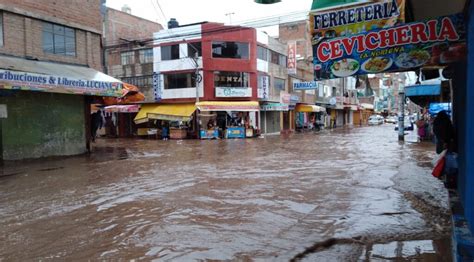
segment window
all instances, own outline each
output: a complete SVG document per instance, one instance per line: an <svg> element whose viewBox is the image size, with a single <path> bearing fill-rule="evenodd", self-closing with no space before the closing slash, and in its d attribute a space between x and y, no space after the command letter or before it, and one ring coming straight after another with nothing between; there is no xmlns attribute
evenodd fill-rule
<svg viewBox="0 0 474 262"><path fill-rule="evenodd" d="M43 22L43 33L42 31L43 50L45 53L60 54L58 55L76 56L76 51L75 30L71 28L50 23Z"/></svg>
<svg viewBox="0 0 474 262"><path fill-rule="evenodd" d="M268 61L268 49L264 47L258 46L257 49L257 55L258 59L265 60L263 61Z"/></svg>
<svg viewBox="0 0 474 262"><path fill-rule="evenodd" d="M274 79L274 86L276 89L285 90L285 79L275 78Z"/></svg>
<svg viewBox="0 0 474 262"><path fill-rule="evenodd" d="M274 64L279 64L279 54L273 51L271 51L271 62Z"/></svg>
<svg viewBox="0 0 474 262"><path fill-rule="evenodd" d="M179 45L171 45L169 46L161 46L161 59L162 61L167 60L175 60L180 58L180 54Z"/></svg>
<svg viewBox="0 0 474 262"><path fill-rule="evenodd" d="M153 49L151 48L149 49L143 49L139 51L139 59L140 63L153 63Z"/></svg>
<svg viewBox="0 0 474 262"><path fill-rule="evenodd" d="M196 87L196 83L194 75L194 73L181 73L177 74L165 74L163 75L164 81L164 89L172 89L187 88L191 88Z"/></svg>
<svg viewBox="0 0 474 262"><path fill-rule="evenodd" d="M274 51L270 51L271 53L271 61L273 64L280 65L286 67L287 65L287 57L284 55L278 53Z"/></svg>
<svg viewBox="0 0 474 262"><path fill-rule="evenodd" d="M233 42L214 42L212 43L213 55L212 53L213 58L223 58L244 59L248 59L249 57L249 44L247 43Z"/></svg>
<svg viewBox="0 0 474 262"><path fill-rule="evenodd" d="M129 84L134 85L141 88L142 87L151 87L153 84L153 79L152 75L149 75L145 76L141 76L129 77L125 77L121 78L122 81Z"/></svg>
<svg viewBox="0 0 474 262"><path fill-rule="evenodd" d="M279 58L279 65L286 67L287 67L287 57L285 55L281 55L280 53Z"/></svg>
<svg viewBox="0 0 474 262"><path fill-rule="evenodd" d="M135 62L135 55L134 51L128 51L126 52L122 52L121 55L121 64L124 65L134 64Z"/></svg>
<svg viewBox="0 0 474 262"><path fill-rule="evenodd" d="M215 87L249 87L249 74L244 72L214 72L214 81Z"/></svg>
<svg viewBox="0 0 474 262"><path fill-rule="evenodd" d="M0 12L0 46L3 46L4 45L3 36L3 13Z"/></svg>
<svg viewBox="0 0 474 262"><path fill-rule="evenodd" d="M196 51L196 49L198 53L198 57L201 57L202 55L202 47L201 42L192 42L194 43L189 43L187 44L188 48L188 57L195 57Z"/></svg>

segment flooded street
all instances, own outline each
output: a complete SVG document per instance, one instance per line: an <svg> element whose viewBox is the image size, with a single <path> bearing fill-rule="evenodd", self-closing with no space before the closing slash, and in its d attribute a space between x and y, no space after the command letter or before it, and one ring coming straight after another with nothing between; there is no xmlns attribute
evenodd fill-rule
<svg viewBox="0 0 474 262"><path fill-rule="evenodd" d="M416 259L427 261L451 261L450 234L447 195L441 183L431 176L431 161L435 155L432 143L399 143L392 125L339 130L242 140L183 141L137 140L98 140L92 155L57 159L7 163L0 178L0 261L53 260L128 260L132 259L189 261L194 260L258 260L287 261L293 258L305 261L410 261Z"/></svg>

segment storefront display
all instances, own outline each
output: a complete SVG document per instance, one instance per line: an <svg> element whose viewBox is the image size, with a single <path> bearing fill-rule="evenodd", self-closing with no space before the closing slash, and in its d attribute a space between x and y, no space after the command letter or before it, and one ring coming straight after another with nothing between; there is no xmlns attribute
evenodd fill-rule
<svg viewBox="0 0 474 262"><path fill-rule="evenodd" d="M256 114L259 110L259 106L258 102L250 101L235 102L217 101L211 102L201 102L197 103L197 107L201 112L201 121L203 125L200 132L202 139L217 138L215 137L226 138L240 138L253 137L256 132L254 131L255 126L251 119L252 119L251 114Z"/></svg>

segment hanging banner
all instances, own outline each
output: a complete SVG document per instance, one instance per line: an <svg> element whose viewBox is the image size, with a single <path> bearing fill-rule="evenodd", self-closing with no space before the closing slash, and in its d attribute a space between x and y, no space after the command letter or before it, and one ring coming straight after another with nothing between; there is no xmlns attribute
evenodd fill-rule
<svg viewBox="0 0 474 262"><path fill-rule="evenodd" d="M361 33L376 29L391 27L405 22L405 0L379 0L373 3L348 7L336 8L327 11L310 13L310 22L313 45L325 38L332 38L342 36L347 36Z"/></svg>
<svg viewBox="0 0 474 262"><path fill-rule="evenodd" d="M325 40L317 45L313 46L315 79L318 80L389 71L405 71L423 66L436 65L441 65L458 61L466 57L467 50L465 40L466 33L462 14L441 17L427 21L410 23L390 28L374 30L365 33Z"/></svg>
<svg viewBox="0 0 474 262"><path fill-rule="evenodd" d="M288 44L288 60L287 64L288 74L292 75L296 75L297 74L296 55L297 50L297 46L295 41L293 41Z"/></svg>

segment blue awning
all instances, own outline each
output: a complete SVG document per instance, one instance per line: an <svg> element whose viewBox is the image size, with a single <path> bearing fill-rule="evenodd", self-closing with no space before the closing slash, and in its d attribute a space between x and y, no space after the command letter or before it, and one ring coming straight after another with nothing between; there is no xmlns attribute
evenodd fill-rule
<svg viewBox="0 0 474 262"><path fill-rule="evenodd" d="M433 115L435 115L439 113L439 112L443 110L447 112L449 116L451 113L451 103L431 103L429 106L429 113Z"/></svg>
<svg viewBox="0 0 474 262"><path fill-rule="evenodd" d="M405 94L407 97L418 96L433 96L440 95L441 93L441 85L439 84L433 84L429 85L422 85L406 86L405 89Z"/></svg>

